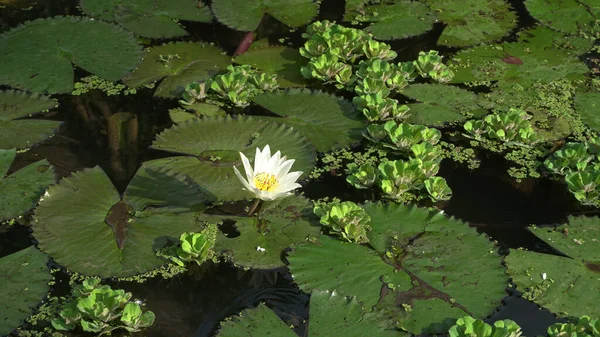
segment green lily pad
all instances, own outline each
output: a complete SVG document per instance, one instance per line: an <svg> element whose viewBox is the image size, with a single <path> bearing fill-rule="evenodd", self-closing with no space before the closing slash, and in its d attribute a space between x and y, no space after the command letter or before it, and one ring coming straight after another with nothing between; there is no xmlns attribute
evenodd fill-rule
<svg viewBox="0 0 600 337"><path fill-rule="evenodd" d="M408 121L412 123L436 126L441 126L449 122L464 121L467 115L477 110L482 109L479 103L480 98L475 94L469 91L453 86L440 84L413 84L404 89L402 94L423 103L417 103L409 104L409 116Z"/></svg>
<svg viewBox="0 0 600 337"><path fill-rule="evenodd" d="M436 18L427 5L423 3L403 0L397 0L392 4L380 4L367 6L362 9L364 13L365 19L361 19L372 23L364 30L374 35L375 39L385 40L389 40L406 38L422 34L432 29ZM351 19L353 17L346 15L345 20Z"/></svg>
<svg viewBox="0 0 600 337"><path fill-rule="evenodd" d="M525 3L527 9L532 16L539 21L550 28L571 34L576 34L586 26L590 28L594 21L600 19L600 4L594 0L526 0Z"/></svg>
<svg viewBox="0 0 600 337"><path fill-rule="evenodd" d="M489 0L485 1L475 0L426 0L433 12L438 13L438 19L447 25L437 42L440 45L455 47L463 47L491 41L497 40L508 34L517 24L517 18L516 14L505 0Z"/></svg>
<svg viewBox="0 0 600 337"><path fill-rule="evenodd" d="M235 264L244 268L263 269L271 269L285 266L281 258L284 251L293 244L306 241L319 235L321 228L317 219L312 212L312 203L305 198L297 196L290 196L285 198L266 203L262 207L257 217L237 218L236 228L241 234L230 239L219 232L215 245L214 250L225 255Z"/></svg>
<svg viewBox="0 0 600 337"><path fill-rule="evenodd" d="M48 186L55 182L54 170L48 161L44 159L33 163L5 177L17 152L13 149L8 150L0 149L0 221L14 218L19 216L33 208Z"/></svg>
<svg viewBox="0 0 600 337"><path fill-rule="evenodd" d="M530 300L560 316L578 317L584 315L595 317L600 316L600 259L600 219L596 217L569 217L568 224L555 228L529 228L535 235L569 257L536 253L523 250L511 250L509 255L505 259L509 274L524 298Z"/></svg>
<svg viewBox="0 0 600 337"><path fill-rule="evenodd" d="M387 337L395 336L399 337L409 335L404 332L383 329L378 322L376 316L365 312L359 302L354 298L348 299L333 292L325 291L314 291L311 296L310 303L310 323L307 336L335 336L358 337L370 336ZM217 337L268 336L289 337L297 336L289 326L264 304L260 304L257 308L244 310L239 316L235 316L223 322Z"/></svg>
<svg viewBox="0 0 600 337"><path fill-rule="evenodd" d="M229 57L225 55L223 51L212 45L203 43L177 42L154 47L148 49L141 64L131 75L124 79L124 83L131 87L138 87L164 79L158 86L154 94L158 97L169 98L178 98L189 83L196 81L202 81L225 70L230 63Z"/></svg>
<svg viewBox="0 0 600 337"><path fill-rule="evenodd" d="M468 314L480 318L486 317L501 303L508 280L501 263L502 259L496 252L492 243L467 225L456 220L447 218L440 213L430 214L427 210L396 204L385 206L378 204L368 204L363 207L371 218L371 230L368 235L371 248L354 244L341 242L328 237L321 237L316 245L311 243L295 245L289 257L291 273L301 289L308 291L315 289L334 289L342 295L355 296L368 308L376 306L394 314L399 326L415 334L423 332L440 333L447 330L460 315ZM397 258L388 258L386 251L392 252L390 246L395 246Z"/></svg>
<svg viewBox="0 0 600 337"><path fill-rule="evenodd" d="M178 24L176 20L181 20L203 22L212 22L212 17L210 11L207 6L198 6L203 3L193 0L82 0L80 2L80 8L88 15L108 21L115 21L125 28L140 36L151 38L169 38L187 35L188 33Z"/></svg>
<svg viewBox="0 0 600 337"><path fill-rule="evenodd" d="M25 117L29 117L41 111L53 108L57 106L57 102L49 97L37 94L8 90L10 91L0 91L0 148L5 149L15 148L20 149L28 148L38 143L51 136L62 123L57 121L34 119L20 119Z"/></svg>
<svg viewBox="0 0 600 337"><path fill-rule="evenodd" d="M364 12L364 7L371 1L369 0L346 0L345 2L344 21L352 21L358 15L362 12Z"/></svg>
<svg viewBox="0 0 600 337"><path fill-rule="evenodd" d="M246 199L253 197L250 193L242 189L243 185L234 173L233 165L241 166L240 152L244 153L252 162L257 147L262 149L265 145L269 145L273 153L279 151L290 159L296 159L291 171L310 172L315 162L315 151L312 145L297 131L284 125L265 120L242 116L238 118L226 117L210 117L199 119L193 119L187 122L178 124L158 135L152 146L153 148L185 155L177 157L165 158L151 161L146 164L155 169L162 167L189 176L207 195L209 201L226 201Z"/></svg>
<svg viewBox="0 0 600 337"><path fill-rule="evenodd" d="M309 23L317 16L318 10L319 2L312 0L246 0L242 1L234 0L213 0L211 7L213 12L218 20L222 23L234 29L244 31L252 31L256 30L264 15L268 14L283 23L291 27L299 27Z"/></svg>
<svg viewBox="0 0 600 337"><path fill-rule="evenodd" d="M122 199L108 177L99 167L77 172L49 188L44 198L36 209L33 224L34 236L39 243L39 247L57 262L72 271L87 275L95 275L103 277L127 277L146 272L159 267L166 262L155 256L155 250L163 246L167 238L177 239L182 232L199 230L201 228L195 212L183 212L184 207L204 199L202 195L192 195L176 176L165 173L161 175L149 173L142 169L133 179Z"/></svg>
<svg viewBox="0 0 600 337"><path fill-rule="evenodd" d="M56 17L33 20L0 35L0 83L37 92L66 93L73 91L73 81L74 71L71 63L108 81L117 81L134 69L141 60L141 47L130 33L117 26L99 20L77 17Z"/></svg>
<svg viewBox="0 0 600 337"><path fill-rule="evenodd" d="M600 93L591 92L587 93L577 93L574 100L575 106L576 111L581 118L583 122L596 132L600 132Z"/></svg>
<svg viewBox="0 0 600 337"><path fill-rule="evenodd" d="M254 97L253 101L258 104L283 118L274 120L280 121L297 129L313 143L318 151L327 151L337 148L345 147L362 139L362 133L366 126L364 118L349 101L339 97L319 91L312 91L308 89L291 89L262 94Z"/></svg>
<svg viewBox="0 0 600 337"><path fill-rule="evenodd" d="M448 64L456 74L451 82L456 83L475 81L502 81L519 85L524 88L531 86L534 82L539 81L544 83L559 80L566 78L571 80L585 79L589 69L577 57L591 48L591 42L582 38L570 37L566 42L563 35L544 27L539 27L519 33L519 42L505 43L501 45L480 46L458 52ZM565 43L569 43L566 48L561 48Z"/></svg>
<svg viewBox="0 0 600 337"><path fill-rule="evenodd" d="M48 282L53 278L46 265L48 257L33 246L31 246L7 256L0 258L0 286L3 290L0 294L0 335L7 335L22 324L25 319L30 316L33 310L43 299L49 291L49 287Z"/></svg>
<svg viewBox="0 0 600 337"><path fill-rule="evenodd" d="M297 49L281 46L263 46L265 47L252 48L244 53L236 57L234 62L238 64L245 64L268 73L278 74L277 81L280 87L284 88L289 87L302 87L306 85L306 80L301 74L300 69L308 63L308 59L301 56Z"/></svg>

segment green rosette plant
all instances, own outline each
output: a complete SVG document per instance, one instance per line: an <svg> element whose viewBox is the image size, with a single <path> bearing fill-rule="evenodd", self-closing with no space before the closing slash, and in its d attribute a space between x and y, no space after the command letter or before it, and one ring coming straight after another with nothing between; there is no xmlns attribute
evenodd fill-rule
<svg viewBox="0 0 600 337"><path fill-rule="evenodd" d="M549 158L544 161L544 165L550 172L563 175L573 171L583 171L587 166L595 157L594 155L588 152L590 148L584 144L580 143L569 142L552 154Z"/></svg>
<svg viewBox="0 0 600 337"><path fill-rule="evenodd" d="M323 81L326 83L335 83L338 88L343 88L349 85L354 81L354 77L352 73L352 66L340 61L338 56L327 54L323 54L313 59L306 67L302 67L301 70L302 75L307 78L315 78Z"/></svg>
<svg viewBox="0 0 600 337"><path fill-rule="evenodd" d="M410 149L415 158L425 161L441 162L443 153L442 147L438 145L433 145L428 142L423 142L416 144L412 145Z"/></svg>
<svg viewBox="0 0 600 337"><path fill-rule="evenodd" d="M565 180L570 191L583 205L589 205L591 206L600 207L600 170L596 169L591 171L580 171L568 173L565 177Z"/></svg>
<svg viewBox="0 0 600 337"><path fill-rule="evenodd" d="M440 56L438 51L432 50L428 52L420 52L418 58L414 63L414 64L420 75L424 78L430 78L437 82L442 83L446 83L451 81L454 76L453 71L449 69L446 65L442 63L442 56Z"/></svg>
<svg viewBox="0 0 600 337"><path fill-rule="evenodd" d="M549 337L596 337L600 336L600 319L593 319L588 316L581 316L576 323L556 323L548 327L547 333Z"/></svg>
<svg viewBox="0 0 600 337"><path fill-rule="evenodd" d="M448 200L451 198L452 192L446 181L443 177L433 176L424 181L425 187L429 195L431 200L435 202Z"/></svg>
<svg viewBox="0 0 600 337"><path fill-rule="evenodd" d="M379 93L372 93L359 96L353 98L353 102L369 121L372 122L396 120L400 121L407 117L409 109L407 105L399 105L397 100L385 97Z"/></svg>
<svg viewBox="0 0 600 337"><path fill-rule="evenodd" d="M335 234L350 242L363 243L367 243L368 239L367 234L370 229L370 216L365 212L363 208L352 202L346 201L347 202L318 203L314 207L313 212L320 217L320 223L327 227Z"/></svg>
<svg viewBox="0 0 600 337"><path fill-rule="evenodd" d="M113 290L109 285L100 285L100 279L96 278L87 279L80 285L75 286L72 293L73 299L62 306L56 318L52 319L51 324L55 329L63 331L73 330L80 325L83 331L95 333L99 336L112 333L115 329L124 329L130 332L137 332L153 324L156 315L151 311L143 312L139 303L130 301L132 294L121 289Z"/></svg>
<svg viewBox="0 0 600 337"><path fill-rule="evenodd" d="M464 130L468 132L467 136L480 140L483 138L499 141L510 145L525 146L529 146L541 141L534 130L530 119L532 118L525 111L520 109L510 108L507 112L490 114L485 117L482 121L472 120L467 121L464 125Z"/></svg>
<svg viewBox="0 0 600 337"><path fill-rule="evenodd" d="M356 188L361 189L366 189L372 187L376 183L377 179L377 175L375 167L367 163L359 166L354 163L348 164L346 172L348 175L346 179L347 182Z"/></svg>
<svg viewBox="0 0 600 337"><path fill-rule="evenodd" d="M465 316L457 320L455 325L450 328L448 332L450 337L519 337L522 333L520 326L516 322L507 319L505 320L496 321L493 326L488 324L481 320L469 316Z"/></svg>
<svg viewBox="0 0 600 337"><path fill-rule="evenodd" d="M394 121L389 121L384 124L384 129L387 134L389 142L384 143L384 146L396 150L405 151L409 150L412 146L421 142L427 142L433 145L437 144L441 137L441 133L439 130L421 125L417 125L405 123L397 123Z"/></svg>
<svg viewBox="0 0 600 337"><path fill-rule="evenodd" d="M207 260L212 259L215 254L213 250L215 243L218 231L217 225L213 224L208 224L200 233L192 232L185 232L181 234L178 245L173 245L165 247L157 251L157 255L170 260L176 264L182 267L187 263L194 262L198 265L200 265Z"/></svg>
<svg viewBox="0 0 600 337"><path fill-rule="evenodd" d="M193 108L194 104L206 101L220 105L231 105L235 107L243 108L248 106L254 97L265 92L271 92L278 88L277 75L266 73L261 73L247 65L235 66L231 65L227 67L227 73L216 75L201 83L193 82L187 85L179 103L185 108Z"/></svg>
<svg viewBox="0 0 600 337"><path fill-rule="evenodd" d="M420 189L425 178L421 169L421 161L417 160L404 161L402 160L390 161L382 162L378 167L380 178L380 187L387 197L394 200L401 200L405 197L404 194L412 190L416 190Z"/></svg>

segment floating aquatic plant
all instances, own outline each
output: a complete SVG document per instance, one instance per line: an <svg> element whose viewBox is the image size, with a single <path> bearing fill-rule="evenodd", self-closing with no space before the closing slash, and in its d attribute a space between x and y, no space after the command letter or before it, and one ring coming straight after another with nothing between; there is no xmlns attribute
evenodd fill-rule
<svg viewBox="0 0 600 337"><path fill-rule="evenodd" d="M527 146L540 141L530 122L531 117L523 110L510 108L507 112L490 114L480 121L474 120L467 121L464 125L464 129L471 136L476 139L480 139L484 137L510 144Z"/></svg>
<svg viewBox="0 0 600 337"><path fill-rule="evenodd" d="M64 305L58 316L51 321L54 329L68 331L80 326L84 331L96 333L98 336L109 335L116 329L124 329L130 332L137 332L152 325L155 319L153 311L143 311L139 303L131 300L132 294L121 289L113 290L109 285L100 285L100 278L88 278L80 285L75 286L72 293L73 299Z"/></svg>
<svg viewBox="0 0 600 337"><path fill-rule="evenodd" d="M168 259L180 266L184 267L186 263L193 262L199 265L215 256L213 248L218 230L216 225L212 224L207 224L201 232L186 232L182 233L179 239L179 244L167 246L158 251L157 250L157 255Z"/></svg>
<svg viewBox="0 0 600 337"><path fill-rule="evenodd" d="M456 324L451 327L448 332L450 337L519 337L522 333L520 326L514 321L506 319L497 321L492 325L486 323L480 319L476 319L470 316L460 317L456 322Z"/></svg>
<svg viewBox="0 0 600 337"><path fill-rule="evenodd" d="M367 232L371 229L370 224L370 217L361 207L354 203L349 201L343 202L321 203L316 204L313 211L320 219L321 224L330 229L331 233L339 236L350 242L363 243L368 243Z"/></svg>
<svg viewBox="0 0 600 337"><path fill-rule="evenodd" d="M576 322L562 323L556 323L548 327L547 334L550 337L595 337L600 336L600 319L592 319L591 317L583 315Z"/></svg>
<svg viewBox="0 0 600 337"><path fill-rule="evenodd" d="M367 163L359 166L354 163L347 164L346 172L348 175L346 179L348 183L349 183L356 188L363 189L369 188L375 184L377 180L377 175L375 167Z"/></svg>

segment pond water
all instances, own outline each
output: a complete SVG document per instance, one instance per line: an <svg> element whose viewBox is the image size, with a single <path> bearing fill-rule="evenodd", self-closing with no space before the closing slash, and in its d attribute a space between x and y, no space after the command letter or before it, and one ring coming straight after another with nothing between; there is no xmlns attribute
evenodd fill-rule
<svg viewBox="0 0 600 337"><path fill-rule="evenodd" d="M153 98L153 89L141 88L134 96L54 95L58 100L59 108L41 118L65 122L53 137L23 153L19 153L8 174L44 158L52 164L59 179L70 176L73 172L99 165L109 177L119 193L123 193L142 162L173 156L170 152L150 148L157 134L173 125L167 110L179 107L177 99ZM299 289L286 267L270 270L246 270L225 262L217 263L207 262L171 279L153 278L143 283L130 282L107 279L104 283L130 292L157 315L153 326L137 334L141 336L215 336L221 320L264 302L301 336L307 336L308 310L310 295ZM554 226L566 223L569 215L600 215L596 208L582 207L563 181L546 177L522 179L518 182L508 174L506 161L501 155L483 151L480 166L472 170L449 159L442 160L438 176L445 178L452 192L450 200L435 203L447 215L462 220L486 235L497 244L500 254L507 255L510 249L524 248L534 252L565 256L532 233L527 227L532 224L540 226ZM525 336L545 335L549 324L566 321L534 303L521 298L521 294L511 283L501 304L485 321L489 323L503 319L512 319L520 325ZM81 119L81 104L91 107L98 116L104 108L135 115L138 130L134 153L125 152L117 165L106 133L111 132L100 118L86 122ZM328 196L359 203L382 198L381 192L359 190L347 184L345 173L329 172L317 179L301 180L303 196L314 200ZM61 15L83 15L76 1L49 0L32 4L32 10L24 10L8 6L0 9L0 33L34 18ZM212 24L183 21L182 26L190 35L178 40L212 42L229 55L233 54L246 33L229 28L215 20ZM410 38L388 41L398 55L397 61L412 61L424 50L437 49L444 57L454 55L460 48L435 45L446 26L438 21L429 32ZM30 230L31 212L12 225L0 225L0 257L7 256L38 242ZM303 28L291 31L272 17L265 16L255 34L275 45L282 37L290 47L298 49L304 44ZM518 24L504 40L516 42L517 32L533 27L537 22L528 12L523 1L511 0L510 5L515 9ZM345 1L323 0L316 20L343 20ZM70 274L63 267L51 260L48 265L59 269L50 296L67 296L72 292L69 283ZM249 203L226 203L221 208L222 213L242 214ZM247 114L276 116L267 109L255 106L245 110ZM158 46L170 40L154 39L145 46ZM593 68L594 53L581 59ZM76 80L88 74L78 68L75 73ZM338 94L351 100L354 93L343 91ZM70 332L67 336L87 336L92 334ZM490 90L478 86L472 91L482 93ZM0 5L13 2L0 1ZM0 85L0 89L10 88Z"/></svg>

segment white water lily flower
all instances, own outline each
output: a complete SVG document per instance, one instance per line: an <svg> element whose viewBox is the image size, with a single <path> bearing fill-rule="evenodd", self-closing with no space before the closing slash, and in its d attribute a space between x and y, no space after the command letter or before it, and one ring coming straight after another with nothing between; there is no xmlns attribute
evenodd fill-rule
<svg viewBox="0 0 600 337"><path fill-rule="evenodd" d="M247 157L241 151L240 154L246 175L246 179L244 179L239 170L234 166L235 173L247 190L254 194L258 198L262 200L270 200L291 195L293 190L302 186L295 181L304 173L300 171L289 172L295 160L293 159L288 160L286 156L281 157L281 152L277 151L272 157L269 145L266 145L262 151L257 147L253 169Z"/></svg>

